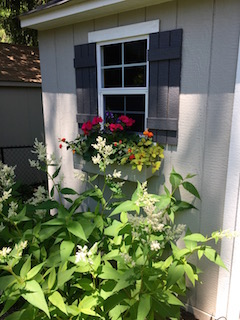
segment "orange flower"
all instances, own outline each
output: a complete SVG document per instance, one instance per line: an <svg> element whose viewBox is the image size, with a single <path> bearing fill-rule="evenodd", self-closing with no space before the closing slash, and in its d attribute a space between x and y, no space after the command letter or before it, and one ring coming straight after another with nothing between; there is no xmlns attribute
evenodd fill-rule
<svg viewBox="0 0 240 320"><path fill-rule="evenodd" d="M143 134L149 138L153 137L153 134L150 130L149 132L147 128L143 133Z"/></svg>
<svg viewBox="0 0 240 320"><path fill-rule="evenodd" d="M128 153L131 153L132 151L132 149L130 147L128 150Z"/></svg>
<svg viewBox="0 0 240 320"><path fill-rule="evenodd" d="M73 148L72 153L75 154L76 150L75 151Z"/></svg>

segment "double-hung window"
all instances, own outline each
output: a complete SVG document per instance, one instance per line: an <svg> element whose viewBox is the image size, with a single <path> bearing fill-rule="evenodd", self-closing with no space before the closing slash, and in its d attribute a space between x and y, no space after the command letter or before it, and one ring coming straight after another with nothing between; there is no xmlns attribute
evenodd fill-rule
<svg viewBox="0 0 240 320"><path fill-rule="evenodd" d="M109 42L97 44L98 87L99 114L103 117L110 111L115 116L126 115L134 119L135 123L131 130L138 132L143 132L146 126L148 99L148 63L147 59L148 41L148 37L128 39L120 42Z"/></svg>
<svg viewBox="0 0 240 320"><path fill-rule="evenodd" d="M88 36L88 43L75 46L75 54L74 65L76 73L77 117L77 121L80 129L83 122L91 120L98 115L105 116L106 112L111 112L116 115L126 115L136 120L133 131L142 132L146 127L154 132L154 139L163 144L176 145L178 140L179 99L180 91L182 44L183 29L159 32L159 21L155 20L137 24L90 32Z"/></svg>

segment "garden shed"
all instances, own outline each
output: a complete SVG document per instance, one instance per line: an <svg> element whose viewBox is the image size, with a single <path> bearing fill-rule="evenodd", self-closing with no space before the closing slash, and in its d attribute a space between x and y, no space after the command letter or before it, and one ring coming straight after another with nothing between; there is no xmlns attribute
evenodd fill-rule
<svg viewBox="0 0 240 320"><path fill-rule="evenodd" d="M194 202L199 211L189 211L182 218L192 231L208 234L220 229L240 230L239 188L240 168L240 51L239 43L240 29L240 2L236 0L63 0L54 0L21 17L22 27L30 27L38 30L41 62L44 120L48 152L55 152L61 156L66 185L79 190L85 187L73 178L73 163L72 154L58 149L58 137L64 137L70 140L75 138L82 123L98 114L103 116L107 104L113 104L117 95L125 101L130 95L135 101L135 110L143 110L139 118L144 128L148 127L153 130L157 138L165 147L165 157L159 177L152 177L149 181L150 190L157 193L161 190L163 181L167 182L172 167L184 176L190 173L196 174L194 181L201 195L201 201ZM201 260L199 266L204 272L201 276L203 284L196 286L189 297L186 307L201 320L219 319L240 320L239 312L240 260L240 247L239 238L225 239L218 248L229 271L211 265L205 260ZM132 68L127 70L126 61L116 62L118 50L124 50L130 44L135 52L140 52L143 47L149 51L143 63L129 60ZM104 50L109 52L102 68L102 54ZM136 68L140 74L136 77Z"/></svg>
<svg viewBox="0 0 240 320"><path fill-rule="evenodd" d="M31 150L35 137L42 141L44 138L44 130L42 106L41 87L41 77L39 55L38 48L28 47L27 46L4 43L0 43L0 135L0 160L9 165L17 165L16 170L16 174L18 179L27 184L38 182L44 178L41 176L37 177L28 164L28 159L31 158Z"/></svg>

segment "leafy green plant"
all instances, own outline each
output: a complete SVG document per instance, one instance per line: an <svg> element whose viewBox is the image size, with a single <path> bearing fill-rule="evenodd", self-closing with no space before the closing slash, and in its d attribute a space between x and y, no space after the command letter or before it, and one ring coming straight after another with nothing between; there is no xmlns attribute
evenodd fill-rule
<svg viewBox="0 0 240 320"><path fill-rule="evenodd" d="M63 188L60 183L54 181L59 177L60 167L52 156L48 159L44 145L36 141L34 153L38 156L38 161L30 161L31 165L48 172L48 166L55 166L55 173L49 177L55 182L49 195L40 187L26 204L14 195L13 168L6 167L1 171L0 208L1 223L0 232L1 245L0 256L0 289L2 293L0 300L2 307L1 316L16 306L15 311L7 316L7 320L85 319L126 320L135 319L140 320L149 319L180 319L181 297L186 294L188 277L193 286L199 279L199 269L188 260L195 253L200 260L203 256L218 265L225 267L219 255L208 243L212 240L217 241L228 234L224 232L215 232L209 238L197 233L192 234L189 230L184 234L185 226L176 224L174 218L180 211L195 208L192 204L175 197L176 191L182 187L195 197L200 198L198 191L190 181L192 176L183 177L172 169L170 176L170 189L164 187L165 192L161 195L149 194L147 190L147 183L138 183L135 191L129 199L124 198L122 191L123 182L119 182L120 172L114 171L112 175L104 175L104 186L100 188L94 184L97 176L86 177L82 174L77 175L80 180L86 180L90 188L80 194L71 188ZM94 210L82 211L82 203L89 198L96 202ZM108 161L100 154L100 169L105 172ZM178 248L177 241L181 236L186 246ZM60 198L59 202L53 199L55 191ZM111 196L106 198L106 189L111 189ZM6 185L7 176L10 180ZM53 209L57 212L51 215Z"/></svg>

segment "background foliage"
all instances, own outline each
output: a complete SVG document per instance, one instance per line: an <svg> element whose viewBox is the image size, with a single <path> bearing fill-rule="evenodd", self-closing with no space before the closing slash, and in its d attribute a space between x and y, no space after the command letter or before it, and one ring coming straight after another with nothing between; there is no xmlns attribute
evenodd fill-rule
<svg viewBox="0 0 240 320"><path fill-rule="evenodd" d="M30 29L22 29L20 25L19 15L20 15L33 9L40 5L47 3L50 0L1 0L0 5L0 41L5 42L17 44L21 44L34 46L38 46L37 35L37 31Z"/></svg>

